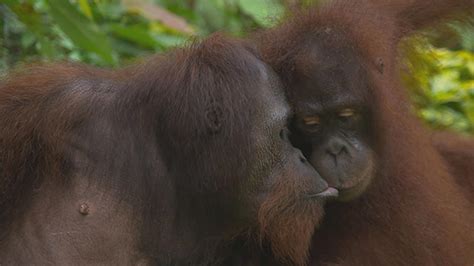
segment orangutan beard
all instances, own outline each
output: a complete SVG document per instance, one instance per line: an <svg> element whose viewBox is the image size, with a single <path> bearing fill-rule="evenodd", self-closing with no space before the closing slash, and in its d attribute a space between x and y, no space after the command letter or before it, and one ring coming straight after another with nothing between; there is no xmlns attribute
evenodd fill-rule
<svg viewBox="0 0 474 266"><path fill-rule="evenodd" d="M323 203L314 199L304 198L303 193L295 193L306 190L303 188L295 187L295 184L288 180L275 186L272 190L270 195L265 199L261 205L258 213L259 231L259 237L261 244L265 241L269 244L275 257L283 263L289 265L306 265L311 241L313 234L324 214Z"/></svg>

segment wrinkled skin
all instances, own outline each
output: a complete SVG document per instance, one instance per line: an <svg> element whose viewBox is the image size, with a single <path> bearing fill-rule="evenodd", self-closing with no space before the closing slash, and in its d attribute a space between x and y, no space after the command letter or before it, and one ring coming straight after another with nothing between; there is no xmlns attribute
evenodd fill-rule
<svg viewBox="0 0 474 266"><path fill-rule="evenodd" d="M374 156L368 124L370 120L369 87L366 75L360 64L360 60L350 47L333 46L321 41L314 40L313 45L309 46L295 58L297 68L293 77L294 82L290 92L290 96L295 108L295 114L291 129L294 133L292 139L296 146L302 149L312 164L331 187L338 188L340 195L337 200L344 201L353 200L362 194L370 183L375 173L375 165ZM331 32L331 36L338 36L338 32Z"/></svg>

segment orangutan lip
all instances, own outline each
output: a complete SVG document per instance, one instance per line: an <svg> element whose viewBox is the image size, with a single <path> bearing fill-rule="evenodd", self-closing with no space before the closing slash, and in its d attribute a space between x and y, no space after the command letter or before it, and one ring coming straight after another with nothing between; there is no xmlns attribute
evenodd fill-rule
<svg viewBox="0 0 474 266"><path fill-rule="evenodd" d="M339 193L339 192L336 188L330 187L327 188L327 189L321 192L314 194L312 194L308 195L308 198L314 198L325 199L334 198L338 197Z"/></svg>
<svg viewBox="0 0 474 266"><path fill-rule="evenodd" d="M343 183L338 186L334 186L340 191L338 192L342 193L342 194L357 188L357 187L365 185L364 184L364 182L368 182L366 181L371 179L367 176L370 175L370 171L371 167L369 166L364 170L364 174L360 175L362 176L358 178L353 180L347 181Z"/></svg>
<svg viewBox="0 0 474 266"><path fill-rule="evenodd" d="M360 180L354 180L351 182L346 182L338 186L336 186L339 191L341 192L345 191L350 190L358 186L362 183Z"/></svg>

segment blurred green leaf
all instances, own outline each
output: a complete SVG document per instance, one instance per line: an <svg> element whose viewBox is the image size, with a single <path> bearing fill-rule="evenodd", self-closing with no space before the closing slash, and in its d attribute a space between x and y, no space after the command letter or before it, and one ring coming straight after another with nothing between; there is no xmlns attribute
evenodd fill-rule
<svg viewBox="0 0 474 266"><path fill-rule="evenodd" d="M160 44L163 48L170 48L181 45L187 41L189 39L187 38L182 36L166 34L158 34L155 38Z"/></svg>
<svg viewBox="0 0 474 266"><path fill-rule="evenodd" d="M109 25L111 32L115 34L123 39L130 41L144 48L155 49L158 45L154 38L150 34L148 28L144 25L124 26L120 24L113 24Z"/></svg>
<svg viewBox="0 0 474 266"><path fill-rule="evenodd" d="M121 3L120 1L95 1L95 6L97 10L96 11L103 17L107 20L119 20L122 18L128 18L123 16L126 14L125 9Z"/></svg>
<svg viewBox="0 0 474 266"><path fill-rule="evenodd" d="M275 24L276 20L282 16L284 12L284 8L279 1L271 0L239 0L239 5L243 12L253 17L260 26L269 27Z"/></svg>
<svg viewBox="0 0 474 266"><path fill-rule="evenodd" d="M81 10L84 14L87 17L91 20L93 19L92 10L89 4L88 0L78 0L79 6Z"/></svg>
<svg viewBox="0 0 474 266"><path fill-rule="evenodd" d="M409 77L408 85L413 88L415 93L418 86L424 93L416 93L414 98L419 108L419 112L422 117L436 128L450 128L461 131L468 132L474 132L474 67L474 54L467 51L452 51L445 49L439 49L431 47L427 47L421 55L412 60L422 61L428 65L424 67L419 63L412 65L411 73L414 78Z"/></svg>
<svg viewBox="0 0 474 266"><path fill-rule="evenodd" d="M49 40L45 38L39 38L38 46L38 50L39 50L42 56L49 58L54 58L55 56L55 51L56 51L54 43L53 43Z"/></svg>
<svg viewBox="0 0 474 266"><path fill-rule="evenodd" d="M203 34L208 34L219 29L225 28L226 22L226 15L223 11L224 7L224 0L196 0L195 5L195 10L198 15L196 19L200 25L208 25L210 31L207 31Z"/></svg>
<svg viewBox="0 0 474 266"><path fill-rule="evenodd" d="M112 50L106 35L99 31L98 27L77 11L75 7L67 1L61 0L47 0L52 16L58 25L68 37L70 37L73 42L83 49L97 54L101 59L110 64L116 64L117 62L116 57Z"/></svg>
<svg viewBox="0 0 474 266"><path fill-rule="evenodd" d="M18 0L2 0L2 3L8 5L18 4Z"/></svg>
<svg viewBox="0 0 474 266"><path fill-rule="evenodd" d="M460 39L461 47L466 50L468 50L472 52L474 52L474 31L473 27L474 23L474 18L472 18L467 22L469 23L461 23L456 24L453 26L457 33Z"/></svg>
<svg viewBox="0 0 474 266"><path fill-rule="evenodd" d="M466 111L466 115L471 126L474 125L474 97L469 101L465 102L464 107ZM473 86L473 90L474 92L474 88Z"/></svg>

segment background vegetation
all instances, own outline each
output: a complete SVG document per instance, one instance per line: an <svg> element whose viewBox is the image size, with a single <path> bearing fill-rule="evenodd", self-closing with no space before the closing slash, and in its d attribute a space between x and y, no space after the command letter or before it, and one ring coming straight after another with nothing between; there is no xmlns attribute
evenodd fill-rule
<svg viewBox="0 0 474 266"><path fill-rule="evenodd" d="M0 4L0 73L22 62L29 62L43 60L76 60L100 66L116 66L151 53L164 51L174 46L181 44L194 35L203 36L218 30L224 30L239 36L251 30L274 25L283 14L286 8L309 3L310 0L71 0L2 0ZM444 30L428 34L428 38L418 43L416 53L410 53L410 63L405 79L412 92L418 114L434 128L448 128L467 133L474 133L474 29L468 25L454 24Z"/></svg>

